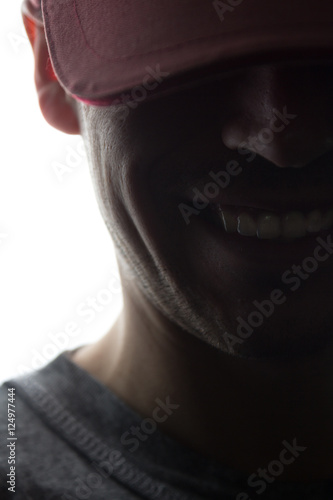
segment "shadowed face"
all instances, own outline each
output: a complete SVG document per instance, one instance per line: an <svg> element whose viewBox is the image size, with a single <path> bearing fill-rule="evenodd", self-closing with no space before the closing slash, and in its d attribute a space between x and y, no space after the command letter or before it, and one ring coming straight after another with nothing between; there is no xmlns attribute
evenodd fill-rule
<svg viewBox="0 0 333 500"><path fill-rule="evenodd" d="M159 312L178 326L222 351L238 356L256 358L294 356L317 352L331 341L333 313L332 307L333 247L331 239L333 196L333 65L326 63L314 64L310 62L255 66L235 71L206 84L152 100L147 99L129 110L125 120L123 110L115 107L103 108L81 105L81 122L101 211L117 249L120 269L130 268L135 277L131 286L137 287Z"/></svg>

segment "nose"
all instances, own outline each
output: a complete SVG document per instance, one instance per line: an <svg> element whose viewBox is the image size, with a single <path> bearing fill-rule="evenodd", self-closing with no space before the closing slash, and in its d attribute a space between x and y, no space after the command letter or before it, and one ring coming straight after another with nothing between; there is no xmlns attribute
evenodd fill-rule
<svg viewBox="0 0 333 500"><path fill-rule="evenodd" d="M253 158L258 154L276 166L281 167L303 167L314 162L330 150L333 152L333 65L328 63L316 65L265 65L248 68L235 81L227 115L222 127L222 141L228 148L241 151L250 150Z"/></svg>

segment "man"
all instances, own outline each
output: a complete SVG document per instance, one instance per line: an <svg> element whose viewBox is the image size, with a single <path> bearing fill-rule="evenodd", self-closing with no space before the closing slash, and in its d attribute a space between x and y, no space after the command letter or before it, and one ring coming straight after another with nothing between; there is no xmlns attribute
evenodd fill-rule
<svg viewBox="0 0 333 500"><path fill-rule="evenodd" d="M132 2L43 0L43 12L36 1L24 6L24 19L36 60L35 79L41 110L48 123L67 134L83 134L100 209L115 244L123 287L124 309L106 336L94 344L64 353L39 372L6 383L2 389L2 447L2 498L47 499L255 499L333 499L333 390L332 307L333 247L332 243L333 169L333 56L332 3L326 0L318 6L302 1L231 0L224 2L197 0L169 0ZM7 396L15 406L16 430L7 435Z"/></svg>

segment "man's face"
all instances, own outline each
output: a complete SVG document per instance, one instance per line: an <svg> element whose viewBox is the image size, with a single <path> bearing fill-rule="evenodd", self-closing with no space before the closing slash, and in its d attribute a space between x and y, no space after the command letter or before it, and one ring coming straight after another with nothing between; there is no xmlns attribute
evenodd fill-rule
<svg viewBox="0 0 333 500"><path fill-rule="evenodd" d="M332 338L333 311L331 305L333 261L329 246L330 230L319 232L320 212L323 217L333 203L333 71L330 64L291 63L283 65L265 65L238 70L212 82L156 99L143 101L123 119L123 113L115 107L103 108L81 105L81 122L101 211L116 246L121 273L129 267L136 278L132 282L160 313L181 328L220 350L238 356L255 358L293 356L316 352ZM242 233L260 232L261 237L231 231L240 224ZM306 230L311 212L313 233ZM227 232L224 225L222 211L227 222ZM318 244L319 235L326 245ZM276 236L282 230L286 236Z"/></svg>

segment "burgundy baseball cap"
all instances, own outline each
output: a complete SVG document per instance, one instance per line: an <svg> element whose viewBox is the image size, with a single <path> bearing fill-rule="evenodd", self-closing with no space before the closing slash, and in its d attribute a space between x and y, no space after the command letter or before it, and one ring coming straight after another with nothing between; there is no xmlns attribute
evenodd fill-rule
<svg viewBox="0 0 333 500"><path fill-rule="evenodd" d="M129 100L141 101L209 80L227 72L247 65L298 59L333 59L333 0L320 0L316 2L304 0L72 0L25 0L21 10L26 14L43 22L52 66L59 82L72 96L82 101L97 105L110 105Z"/></svg>

